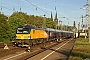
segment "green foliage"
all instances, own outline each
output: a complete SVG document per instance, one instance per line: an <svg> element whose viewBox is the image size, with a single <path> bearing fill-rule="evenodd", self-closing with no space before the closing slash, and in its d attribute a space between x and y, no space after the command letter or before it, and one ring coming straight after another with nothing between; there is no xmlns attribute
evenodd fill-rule
<svg viewBox="0 0 90 60"><path fill-rule="evenodd" d="M38 16L35 16L34 20L35 19L33 24L37 27L38 26L42 26L43 24L42 25L43 21L43 18Z"/></svg>
<svg viewBox="0 0 90 60"><path fill-rule="evenodd" d="M56 28L55 21L54 23L53 19L44 17L31 15L27 15L26 13L22 12L15 12L10 16L8 17L3 14L0 14L0 42L8 42L14 40L15 40L16 30L18 27L18 26L22 25L22 26L26 24L31 24L35 26L36 27L40 27L53 28L55 29ZM73 26L71 29L70 27L72 26L68 26L68 29L69 31L72 30ZM62 26L62 30L65 30L65 27L67 26ZM44 25L45 25L45 26L44 27Z"/></svg>
<svg viewBox="0 0 90 60"><path fill-rule="evenodd" d="M16 31L17 27L21 25L21 26L26 24L27 23L25 15L26 17L27 15L21 12L14 12L9 18L9 22L8 20L10 28L9 30L10 30L9 34L10 32L10 37L11 39L9 40L14 40L15 38Z"/></svg>
<svg viewBox="0 0 90 60"><path fill-rule="evenodd" d="M34 25L35 21L35 16L34 15L30 15L28 19L27 20L27 24L31 24Z"/></svg>
<svg viewBox="0 0 90 60"><path fill-rule="evenodd" d="M7 35L8 27L7 18L4 14L0 14L0 42L2 42L6 39L8 38Z"/></svg>
<svg viewBox="0 0 90 60"><path fill-rule="evenodd" d="M74 43L77 45L89 45L90 43L89 44L89 39L87 39L89 38L85 39L85 36L84 38L77 38L77 41Z"/></svg>
<svg viewBox="0 0 90 60"><path fill-rule="evenodd" d="M80 60L88 58L90 59L90 43L89 43L87 38L85 41L85 38L78 38L75 43L75 45L72 52L70 57L69 60L71 59L76 60L74 58L77 57L78 59L77 60L78 60L82 59Z"/></svg>
<svg viewBox="0 0 90 60"><path fill-rule="evenodd" d="M46 25L46 28L55 28L55 24L53 20L50 18L48 18L44 17L46 18L39 16L30 15L28 21L27 19L27 24L31 24L36 26L37 27L39 26L43 27L44 18L46 20L46 24L45 22Z"/></svg>
<svg viewBox="0 0 90 60"><path fill-rule="evenodd" d="M47 18L46 21L46 27L49 28L54 28L55 30L55 23L54 22L51 18Z"/></svg>
<svg viewBox="0 0 90 60"><path fill-rule="evenodd" d="M82 58L78 57L76 57L70 56L69 60L84 60Z"/></svg>
<svg viewBox="0 0 90 60"><path fill-rule="evenodd" d="M1 22L0 27L0 42L8 42L14 40L15 40L16 30L18 27L19 26L21 25L22 26L26 24L31 24L36 26L36 27L40 26L43 27L44 17L31 15L27 15L26 13L20 12L15 12L10 16L8 17L3 14L0 14L0 24ZM48 18L45 17L46 22L45 25L46 23L46 28L55 28L55 24L52 19Z"/></svg>

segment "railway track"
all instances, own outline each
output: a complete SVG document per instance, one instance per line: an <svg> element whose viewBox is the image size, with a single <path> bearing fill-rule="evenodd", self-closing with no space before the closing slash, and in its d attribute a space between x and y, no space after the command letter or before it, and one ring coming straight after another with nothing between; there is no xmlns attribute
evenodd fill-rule
<svg viewBox="0 0 90 60"><path fill-rule="evenodd" d="M0 52L1 54L0 54L0 58L4 59L3 57L7 56L8 55L16 54L18 52L22 51L25 52L27 50L27 48L15 48L14 46L13 48L10 48L10 50L5 50L3 48L2 49L0 49ZM44 49L41 49L42 48L43 44L39 44L31 47L31 54L27 55L25 57L21 57L24 59L26 57L26 58L28 58L28 56L30 57L30 56L33 56L37 54L44 51ZM50 44L50 42L45 43L48 45ZM21 58L19 60L21 60ZM6 59L6 58L5 58Z"/></svg>
<svg viewBox="0 0 90 60"><path fill-rule="evenodd" d="M0 43L0 49L5 47L5 45L8 45L9 47L13 47L13 43L11 42L7 43Z"/></svg>
<svg viewBox="0 0 90 60"><path fill-rule="evenodd" d="M32 53L25 56L23 56L17 60L27 60L32 57L45 51L61 43L61 42L55 42L57 43L47 46L41 47L41 49ZM66 42L66 39L62 41L63 42Z"/></svg>
<svg viewBox="0 0 90 60"><path fill-rule="evenodd" d="M0 58L13 54L18 53L16 52L24 51L26 49L24 48L12 48L9 50L0 49Z"/></svg>
<svg viewBox="0 0 90 60"><path fill-rule="evenodd" d="M17 60L26 60L42 52L44 52L44 51L57 45L59 43L56 43L51 45L44 47L46 46L42 47L41 48L41 49L36 51L32 53L22 57Z"/></svg>
<svg viewBox="0 0 90 60"><path fill-rule="evenodd" d="M2 48L0 51L1 54L0 54L0 58L9 60L9 58L8 59L7 58L4 58L5 56L7 56L7 55L12 55L12 54L15 54L14 56L11 57L15 57L15 55L18 57L17 60L25 60L25 59L28 59L44 51L51 48L59 44L59 43L61 43L61 42L58 41L57 43L56 41L45 42L47 43L39 44L31 47L31 52L26 52L27 48L13 48L13 47L10 50L3 50ZM20 56L19 58L18 56L21 55L22 53L19 53L19 55L16 55L17 54L17 52L23 51L25 54L24 56ZM65 40L62 40L62 43L63 41L65 42L66 41L66 39ZM10 46L11 46L11 45Z"/></svg>

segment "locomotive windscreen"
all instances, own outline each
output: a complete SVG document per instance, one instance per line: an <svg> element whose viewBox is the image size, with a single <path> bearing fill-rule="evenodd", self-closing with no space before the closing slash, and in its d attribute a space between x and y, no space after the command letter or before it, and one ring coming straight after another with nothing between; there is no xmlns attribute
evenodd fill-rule
<svg viewBox="0 0 90 60"><path fill-rule="evenodd" d="M19 34L29 34L29 28L18 28L16 33Z"/></svg>

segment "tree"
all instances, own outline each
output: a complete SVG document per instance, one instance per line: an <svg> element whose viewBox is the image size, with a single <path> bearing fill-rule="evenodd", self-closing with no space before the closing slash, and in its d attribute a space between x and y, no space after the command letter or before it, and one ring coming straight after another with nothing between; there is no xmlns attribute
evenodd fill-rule
<svg viewBox="0 0 90 60"><path fill-rule="evenodd" d="M7 16L3 15L5 14L0 14L0 42L2 42L6 40L7 40L8 36L7 32L8 30L8 25L7 20Z"/></svg>
<svg viewBox="0 0 90 60"><path fill-rule="evenodd" d="M55 22L50 18L46 18L46 27L49 28L54 28L55 30Z"/></svg>
<svg viewBox="0 0 90 60"><path fill-rule="evenodd" d="M32 24L33 25L35 20L35 16L33 15L29 15L29 18L27 20L27 24Z"/></svg>
<svg viewBox="0 0 90 60"><path fill-rule="evenodd" d="M10 32L10 40L14 40L15 39L16 29L19 28L17 27L21 25L22 26L26 24L27 23L26 19L29 19L25 17L27 16L25 13L21 12L14 12L9 18L9 22L10 30L9 28Z"/></svg>
<svg viewBox="0 0 90 60"><path fill-rule="evenodd" d="M27 15L26 13L20 12L15 12L9 17L5 16L4 14L0 14L0 24L1 22L0 27L0 41L3 41L1 42L6 41L10 41L15 39L16 31L16 29L19 28L17 27L21 25L22 26L26 24L31 24L36 26L36 27L40 26L41 28L43 26L44 18L44 17L31 15ZM53 20L49 18L46 18L45 16L45 19L46 23L45 21L46 28L55 28L55 24ZM8 20L8 21L7 22L7 20Z"/></svg>

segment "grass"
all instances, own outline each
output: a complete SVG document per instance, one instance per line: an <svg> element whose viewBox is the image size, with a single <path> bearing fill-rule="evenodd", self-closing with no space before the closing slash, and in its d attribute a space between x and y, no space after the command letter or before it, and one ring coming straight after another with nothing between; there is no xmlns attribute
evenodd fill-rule
<svg viewBox="0 0 90 60"><path fill-rule="evenodd" d="M90 44L88 38L85 40L85 38L77 38L73 49L71 54L68 60L83 60L87 58L89 58L90 60Z"/></svg>

